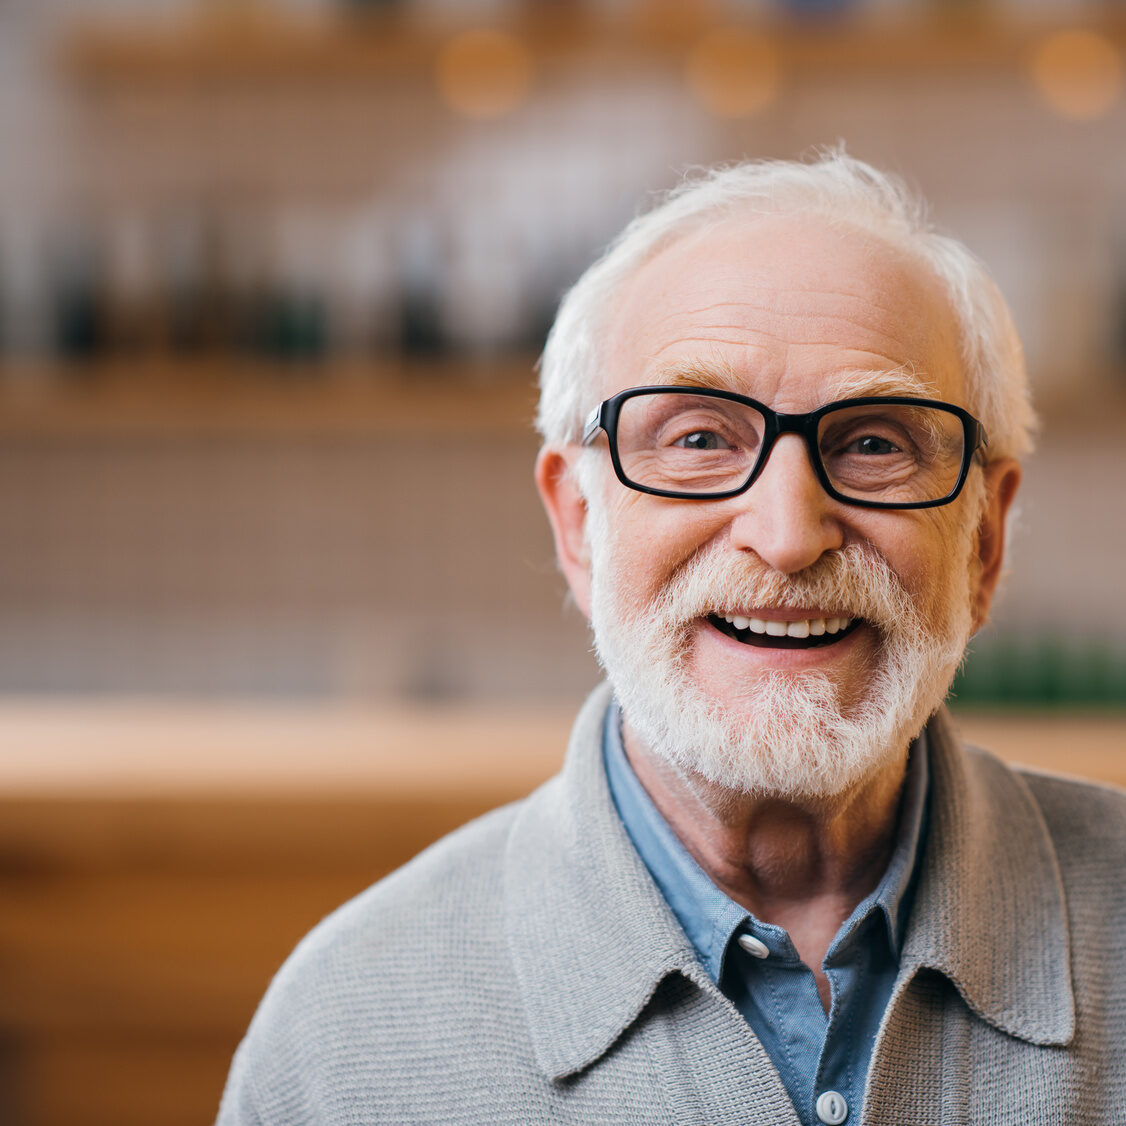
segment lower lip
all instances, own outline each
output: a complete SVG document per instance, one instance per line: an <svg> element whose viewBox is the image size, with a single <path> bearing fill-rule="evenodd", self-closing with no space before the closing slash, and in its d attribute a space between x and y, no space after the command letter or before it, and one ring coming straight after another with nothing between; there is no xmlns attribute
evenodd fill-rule
<svg viewBox="0 0 1126 1126"><path fill-rule="evenodd" d="M871 632L871 626L863 622L844 633L840 640L830 644L801 648L743 643L729 637L704 618L699 620L698 634L713 644L718 642L724 649L756 664L764 664L777 668L808 668L826 664L851 652L863 636Z"/></svg>

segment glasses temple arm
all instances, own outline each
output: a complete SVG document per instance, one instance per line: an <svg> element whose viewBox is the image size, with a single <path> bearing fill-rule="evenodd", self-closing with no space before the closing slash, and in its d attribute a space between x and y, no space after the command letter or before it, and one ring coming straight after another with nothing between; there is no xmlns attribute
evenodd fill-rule
<svg viewBox="0 0 1126 1126"><path fill-rule="evenodd" d="M980 462L983 466L987 462L986 450L988 443L987 435L984 428L980 422L974 420L975 424L976 440L974 447L972 456Z"/></svg>
<svg viewBox="0 0 1126 1126"><path fill-rule="evenodd" d="M580 444L584 446L590 444L601 425L601 404L594 408L585 421Z"/></svg>

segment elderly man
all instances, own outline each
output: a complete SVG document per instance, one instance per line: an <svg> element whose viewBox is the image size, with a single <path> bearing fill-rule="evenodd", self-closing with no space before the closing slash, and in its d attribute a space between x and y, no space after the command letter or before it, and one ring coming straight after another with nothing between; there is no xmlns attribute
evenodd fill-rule
<svg viewBox="0 0 1126 1126"><path fill-rule="evenodd" d="M862 163L834 153L810 164L760 163L723 169L687 185L633 224L565 298L543 358L538 481L570 591L590 621L607 681L579 715L562 773L525 801L470 824L338 912L305 940L274 982L236 1058L221 1112L222 1123L914 1123L1104 1123L1126 1120L1125 801L1117 791L1019 772L960 744L941 705L970 636L985 621L1002 569L1005 529L1032 423L1020 349L1004 304L978 262L958 243L933 233L902 186Z"/></svg>

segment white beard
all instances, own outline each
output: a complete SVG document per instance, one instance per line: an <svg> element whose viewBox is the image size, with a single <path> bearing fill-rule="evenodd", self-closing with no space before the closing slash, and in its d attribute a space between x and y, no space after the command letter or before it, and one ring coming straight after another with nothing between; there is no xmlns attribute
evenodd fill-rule
<svg viewBox="0 0 1126 1126"><path fill-rule="evenodd" d="M834 798L849 791L904 754L908 745L946 696L972 631L969 589L970 542L964 533L933 621L926 622L886 561L870 546L853 545L825 556L812 567L792 577L773 570L747 552L734 557L720 545L703 549L669 579L657 600L632 616L621 613L621 568L616 567L609 524L597 503L591 505L592 624L596 651L629 726L645 746L690 779L696 775L733 793L786 798ZM692 624L708 613L748 607L800 608L825 607L865 619L879 634L878 662L860 700L844 700L839 685L822 670L770 671L757 677L734 702L720 702L688 675Z"/></svg>

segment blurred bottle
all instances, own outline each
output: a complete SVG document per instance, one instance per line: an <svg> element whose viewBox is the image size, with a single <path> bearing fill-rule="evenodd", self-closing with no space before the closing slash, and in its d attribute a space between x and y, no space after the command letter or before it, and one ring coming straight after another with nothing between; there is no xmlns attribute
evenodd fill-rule
<svg viewBox="0 0 1126 1126"><path fill-rule="evenodd" d="M154 351L161 345L159 279L150 223L135 209L112 217L107 224L106 307L106 349L115 352Z"/></svg>
<svg viewBox="0 0 1126 1126"><path fill-rule="evenodd" d="M174 354L197 354L216 341L217 298L214 289L213 246L206 216L201 208L194 207L174 212L165 219L160 236L161 289L163 296L163 339L167 350Z"/></svg>
<svg viewBox="0 0 1126 1126"><path fill-rule="evenodd" d="M346 16L364 16L390 12L399 10L407 6L404 0L335 0L336 8Z"/></svg>
<svg viewBox="0 0 1126 1126"><path fill-rule="evenodd" d="M787 14L805 19L816 18L838 17L843 14L857 10L862 7L860 0L778 0L778 6Z"/></svg>
<svg viewBox="0 0 1126 1126"><path fill-rule="evenodd" d="M91 225L71 220L60 224L53 235L49 252L50 300L53 315L52 337L54 352L68 360L86 360L94 358L105 346L106 338L104 253Z"/></svg>
<svg viewBox="0 0 1126 1126"><path fill-rule="evenodd" d="M267 355L280 360L308 360L320 357L325 353L329 338L328 310L326 300L327 286L323 220L315 211L292 205L283 208L275 215L272 234L270 276L268 284L261 347Z"/></svg>
<svg viewBox="0 0 1126 1126"><path fill-rule="evenodd" d="M247 354L262 350L269 303L270 238L267 221L260 206L253 200L229 199L215 212L215 270L221 310L220 335L221 347L230 354Z"/></svg>
<svg viewBox="0 0 1126 1126"><path fill-rule="evenodd" d="M480 21L500 21L510 14L512 7L511 0L411 0L410 8L413 15L423 21L464 23Z"/></svg>
<svg viewBox="0 0 1126 1126"><path fill-rule="evenodd" d="M398 275L400 282L400 349L409 356L432 355L442 352L446 344L443 321L443 310L448 260L441 242L434 217L429 213L418 212L405 218L399 230L397 253L399 264Z"/></svg>

